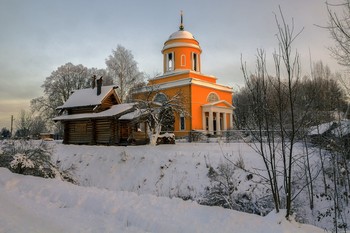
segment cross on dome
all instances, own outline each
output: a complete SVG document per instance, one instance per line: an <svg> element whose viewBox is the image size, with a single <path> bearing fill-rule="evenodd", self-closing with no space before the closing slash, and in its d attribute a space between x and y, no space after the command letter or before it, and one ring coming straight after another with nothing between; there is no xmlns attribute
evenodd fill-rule
<svg viewBox="0 0 350 233"><path fill-rule="evenodd" d="M184 30L183 19L183 12L181 9L181 22L179 28L180 31L183 31Z"/></svg>

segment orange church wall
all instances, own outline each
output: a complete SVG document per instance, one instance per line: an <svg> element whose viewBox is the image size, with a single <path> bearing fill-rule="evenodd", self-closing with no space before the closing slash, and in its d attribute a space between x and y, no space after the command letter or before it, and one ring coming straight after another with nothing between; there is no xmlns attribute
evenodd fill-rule
<svg viewBox="0 0 350 233"><path fill-rule="evenodd" d="M188 113L188 117L186 114L185 119L185 128L184 132L181 132L180 127L180 115L177 113L174 114L175 118L174 129L175 132L176 130L176 136L184 136L188 134L188 132L191 128L191 124L190 119L191 119L190 114L191 116L190 99L191 93L190 85L174 88L161 90L150 94L149 99L150 100L152 100L157 93L162 93L166 95L169 99L173 97L175 95L180 92L182 94L184 101L184 110ZM143 99L145 95L145 93L139 93L134 95L134 99L139 99L137 98Z"/></svg>
<svg viewBox="0 0 350 233"><path fill-rule="evenodd" d="M180 119L179 114L175 113L175 120L174 129L176 136L183 136L188 135L188 131L193 130L204 130L202 124L203 124L202 113L202 108L201 106L208 103L207 100L208 96L211 92L215 92L219 97L220 100L224 100L231 104L232 102L232 92L229 92L220 90L216 90L212 88L198 85L185 85L185 86L160 90L159 92L163 93L170 98L179 92L181 92L183 96L184 100L185 108L189 115L185 117L185 130L181 133L180 126ZM224 104L220 103L215 106L228 107ZM156 92L149 96L152 100ZM226 118L227 125L229 125L229 120L227 115ZM143 98L139 95L136 95L137 98Z"/></svg>
<svg viewBox="0 0 350 233"><path fill-rule="evenodd" d="M200 71L201 67L200 66L201 62L200 58L201 50L198 41L191 39L180 38L178 39L174 39L167 41L164 45L164 47L171 46L161 52L165 55L163 55L163 62L164 74L167 70L166 69L167 66L166 61L167 63L166 54L170 53L174 53L174 67L175 71L177 69L192 70L193 66L192 61L192 53L194 53L198 54L197 71ZM176 46L178 44L184 44L184 46L178 47L180 46ZM184 55L184 58L181 57Z"/></svg>
<svg viewBox="0 0 350 233"><path fill-rule="evenodd" d="M197 130L204 130L202 125L203 123L202 115L202 110L201 106L208 103L207 100L208 95L212 92L214 92L218 95L220 100L225 100L229 103L232 103L232 93L218 90L215 90L211 88L196 85L192 85L192 111L191 109L192 115L192 129ZM226 105L222 104L223 107L227 107ZM228 126L228 120L226 120ZM220 104L217 106L221 106Z"/></svg>

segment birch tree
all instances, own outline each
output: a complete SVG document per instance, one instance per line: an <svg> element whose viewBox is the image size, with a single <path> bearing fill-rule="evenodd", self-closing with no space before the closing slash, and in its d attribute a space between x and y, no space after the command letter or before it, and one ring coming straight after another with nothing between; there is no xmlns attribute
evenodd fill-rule
<svg viewBox="0 0 350 233"><path fill-rule="evenodd" d="M118 87L117 92L122 102L124 102L129 94L131 94L130 91L135 85L138 85L143 82L144 77L143 73L139 71L137 64L130 50L127 50L124 46L118 45L116 49L112 50L112 54L106 60L107 70L109 74L113 77L114 82Z"/></svg>

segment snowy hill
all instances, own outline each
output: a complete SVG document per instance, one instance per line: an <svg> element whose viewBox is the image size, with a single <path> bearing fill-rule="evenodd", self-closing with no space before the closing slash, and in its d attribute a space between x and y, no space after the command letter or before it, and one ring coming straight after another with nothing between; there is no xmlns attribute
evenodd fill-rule
<svg viewBox="0 0 350 233"><path fill-rule="evenodd" d="M111 191L99 188L78 186L58 180L32 177L13 174L4 168L0 168L0 232L52 232L166 232L252 232L256 233L291 232L295 233L324 232L320 229L310 225L303 225L285 220L282 213L278 215L272 213L265 217L214 207L200 206L194 202L173 198L157 197L153 195L139 195L131 192Z"/></svg>
<svg viewBox="0 0 350 233"><path fill-rule="evenodd" d="M320 229L310 225L303 225L293 221L289 222L285 220L283 211L277 215L272 212L265 217L216 207L202 206L192 201L184 201L176 197L188 199L200 200L211 183L208 173L211 167L215 169L221 164L239 161L240 155L243 160L245 169L253 171L263 168L260 157L245 143L178 143L174 145L117 147L65 145L53 142L53 160L63 170L69 170L75 177L80 185L75 185L55 179L52 180L12 174L4 168L0 168L0 205L3 210L0 214L0 232L263 232L325 232ZM237 192L243 192L251 196L251 201L260 197L268 191L262 183L261 177L254 175L248 179L249 172L237 169L234 174L236 181ZM321 208L326 208L325 202Z"/></svg>

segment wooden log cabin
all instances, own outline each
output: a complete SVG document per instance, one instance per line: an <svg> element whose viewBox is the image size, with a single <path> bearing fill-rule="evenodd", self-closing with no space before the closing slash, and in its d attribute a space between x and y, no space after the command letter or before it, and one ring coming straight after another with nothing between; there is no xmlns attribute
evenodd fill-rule
<svg viewBox="0 0 350 233"><path fill-rule="evenodd" d="M121 103L121 102L115 90L118 87L112 86L102 86L102 81L97 80L97 88L94 88L95 85L88 89L82 89L74 91L66 102L61 106L57 108L59 115L53 119L56 122L62 122L64 130L63 144L82 144L95 145L99 144L110 145L141 144L145 144L149 142L147 131L147 125L136 107L136 103Z"/></svg>

